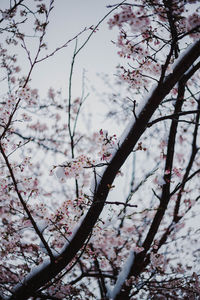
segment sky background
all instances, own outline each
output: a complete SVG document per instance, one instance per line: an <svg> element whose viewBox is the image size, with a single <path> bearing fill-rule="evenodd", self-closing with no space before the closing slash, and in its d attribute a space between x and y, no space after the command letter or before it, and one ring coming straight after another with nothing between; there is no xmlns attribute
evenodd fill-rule
<svg viewBox="0 0 200 300"><path fill-rule="evenodd" d="M51 14L49 27L47 31L47 39L49 51L53 50L72 38L86 27L89 27L98 23L98 22L110 9L106 8L107 4L116 3L112 0L108 1L102 0L86 0L82 1L78 0L72 1L57 0L55 2L54 9ZM107 18L100 26L98 31L93 36L90 41L79 54L75 63L75 69L73 87L74 96L79 96L81 89L81 81L83 69L86 70L87 77L91 84L100 84L95 74L104 72L105 73L114 74L115 68L119 61L119 57L117 54L117 49L110 40L116 40L117 34L117 30L109 30L107 23L108 19ZM68 47L63 49L52 57L37 66L34 71L32 76L33 84L37 86L41 91L41 95L45 95L47 89L51 86L55 88L62 88L64 94L65 93L68 82L71 60L75 43L71 42ZM78 39L78 45L87 37L90 32L87 32ZM103 84L98 88L103 88Z"/></svg>

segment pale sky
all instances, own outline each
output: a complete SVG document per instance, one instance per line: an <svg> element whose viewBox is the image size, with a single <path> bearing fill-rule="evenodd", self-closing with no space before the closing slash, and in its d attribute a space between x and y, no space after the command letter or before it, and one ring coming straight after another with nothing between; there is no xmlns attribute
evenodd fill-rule
<svg viewBox="0 0 200 300"><path fill-rule="evenodd" d="M48 45L49 49L53 49L61 45L73 37L84 28L92 25L96 25L98 22L109 10L106 6L107 4L116 3L112 0L108 1L104 0L83 0L85 1L75 0L71 1L67 0L57 0L55 3L55 7L51 14L48 32ZM117 49L110 40L116 40L117 36L117 30L109 30L107 23L108 18L101 25L98 32L93 35L90 41L78 56L75 65L75 75L76 87L78 91L81 89L81 78L83 69L86 69L88 78L95 86L95 75L102 72L114 74L115 68L119 61L119 57L117 54ZM68 47L62 50L53 57L42 63L35 70L32 77L33 79L33 84L40 88L42 94L45 94L46 89L51 86L65 90L69 74L70 64L74 46L74 41ZM90 31L79 38L79 45L86 38ZM73 91L76 95L76 90Z"/></svg>

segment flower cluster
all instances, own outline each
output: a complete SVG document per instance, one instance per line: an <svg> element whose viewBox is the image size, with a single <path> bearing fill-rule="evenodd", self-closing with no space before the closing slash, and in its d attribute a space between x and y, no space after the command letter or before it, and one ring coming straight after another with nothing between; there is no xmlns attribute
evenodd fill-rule
<svg viewBox="0 0 200 300"><path fill-rule="evenodd" d="M174 167L173 170L174 175L175 175L180 178L182 178L181 169L179 168Z"/></svg>
<svg viewBox="0 0 200 300"><path fill-rule="evenodd" d="M135 253L139 253L143 251L145 249L143 247L135 246L133 249Z"/></svg>
<svg viewBox="0 0 200 300"><path fill-rule="evenodd" d="M23 87L21 88L20 88L17 95L18 95L18 97L26 102L26 104L31 105L29 106L35 105L37 104L36 99L37 101L38 93L37 89L33 89L32 91L29 87Z"/></svg>
<svg viewBox="0 0 200 300"><path fill-rule="evenodd" d="M194 13L188 17L187 22L187 29L188 31L192 30L191 31L196 28L200 26L200 18L199 14L195 13ZM195 32L191 32L190 36L194 39L198 39L200 37L200 33L196 30L193 31Z"/></svg>
<svg viewBox="0 0 200 300"><path fill-rule="evenodd" d="M99 132L98 143L100 144L101 148L101 149L98 153L98 154L101 158L101 160L107 160L111 158L113 150L114 150L117 145L117 139L115 134L111 136L109 136L107 131L101 129Z"/></svg>
<svg viewBox="0 0 200 300"><path fill-rule="evenodd" d="M54 170L56 169L55 175L56 173L57 178L63 182L68 178L79 178L81 174L85 173L85 169L93 167L99 163L99 158L97 159L92 159L88 156L83 154L72 160L70 161L65 161L62 165L56 166L55 165L51 171L50 170L50 175L52 175ZM94 140L96 143L97 149L99 150L98 153L94 151L93 155L97 154L100 159L101 161L105 161L107 162L112 156L113 151L117 146L117 139L115 134L110 136L109 136L107 131L101 129L98 134L94 134Z"/></svg>
<svg viewBox="0 0 200 300"><path fill-rule="evenodd" d="M70 162L65 162L61 165L58 167L54 167L57 168L56 173L57 178L61 180L62 182L65 181L66 178L77 178L82 174L85 167L87 166L91 166L91 162L89 158L85 155L80 155L80 156Z"/></svg>
<svg viewBox="0 0 200 300"><path fill-rule="evenodd" d="M159 270L163 270L165 262L164 256L160 254L156 253L151 253L150 257L151 261L152 267L157 269Z"/></svg>
<svg viewBox="0 0 200 300"><path fill-rule="evenodd" d="M143 7L141 7L137 10L134 13L131 6L121 6L122 10L121 12L114 15L108 22L110 29L111 29L115 26L122 27L124 23L128 23L130 25L132 32L140 32L142 29L147 27L150 23L149 19L147 16L145 11Z"/></svg>
<svg viewBox="0 0 200 300"><path fill-rule="evenodd" d="M6 98L5 99L5 104L1 106L0 107L0 124L4 125L4 126L6 125L13 110L15 106L16 102L16 98L11 94ZM0 132L2 129L3 128L0 128Z"/></svg>
<svg viewBox="0 0 200 300"><path fill-rule="evenodd" d="M42 133L48 129L48 125L47 127L46 123L41 123L38 121L28 126L29 128L35 131L40 132ZM25 114L25 115L26 116L22 115L25 120L27 121L31 120L31 118Z"/></svg>
<svg viewBox="0 0 200 300"><path fill-rule="evenodd" d="M116 45L119 49L118 53L120 57L131 59L128 69L121 67L119 74L119 79L126 82L131 88L137 88L138 91L150 87L151 79L155 79L161 75L162 71L161 67L164 63L166 58L163 54L161 50L165 43L163 36L169 37L170 39L171 34L169 29L161 27L159 22L168 22L168 9L165 5L161 5L160 0L155 0L153 5L137 5L139 6L130 5L122 6L120 12L115 14L108 22L109 28L111 29L116 26L120 29L120 33ZM184 34L187 32L190 37L194 39L199 39L199 30L200 18L197 9L192 5L189 14L183 1L173 1L171 13L175 23L176 29L178 34ZM169 64L166 69L166 74L170 72L171 64L173 63L174 57L172 57ZM153 15L149 14L151 8L154 11ZM153 22L157 23L157 27L152 25ZM147 1L141 1L145 3ZM195 1L190 2L194 3Z"/></svg>

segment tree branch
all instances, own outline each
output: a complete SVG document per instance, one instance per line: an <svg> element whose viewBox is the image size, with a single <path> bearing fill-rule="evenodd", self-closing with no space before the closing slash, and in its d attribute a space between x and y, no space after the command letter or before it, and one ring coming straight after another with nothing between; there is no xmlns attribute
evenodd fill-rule
<svg viewBox="0 0 200 300"><path fill-rule="evenodd" d="M190 47L177 63L172 73L157 86L147 100L137 119L131 124L130 129L116 152L104 172L93 196L93 203L87 213L79 228L73 237L71 241L57 258L55 264L50 263L40 268L40 270L27 278L25 278L23 284L18 286L13 291L13 295L8 299L23 300L29 298L32 294L58 274L62 270L67 266L81 248L91 231L103 209L107 197L109 192L109 186L111 186L119 170L131 152L145 130L150 119L161 102L183 75L187 71L200 55L200 40Z"/></svg>

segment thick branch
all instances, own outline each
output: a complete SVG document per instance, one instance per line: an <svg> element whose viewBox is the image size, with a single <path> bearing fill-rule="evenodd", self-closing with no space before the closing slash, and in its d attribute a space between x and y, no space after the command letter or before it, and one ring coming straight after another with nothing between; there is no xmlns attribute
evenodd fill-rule
<svg viewBox="0 0 200 300"><path fill-rule="evenodd" d="M179 51L178 40L178 35L175 23L175 18L173 14L173 1L171 0L164 0L163 2L166 9L166 12L169 24L172 37L172 46L174 50L175 59L176 57L177 59Z"/></svg>

